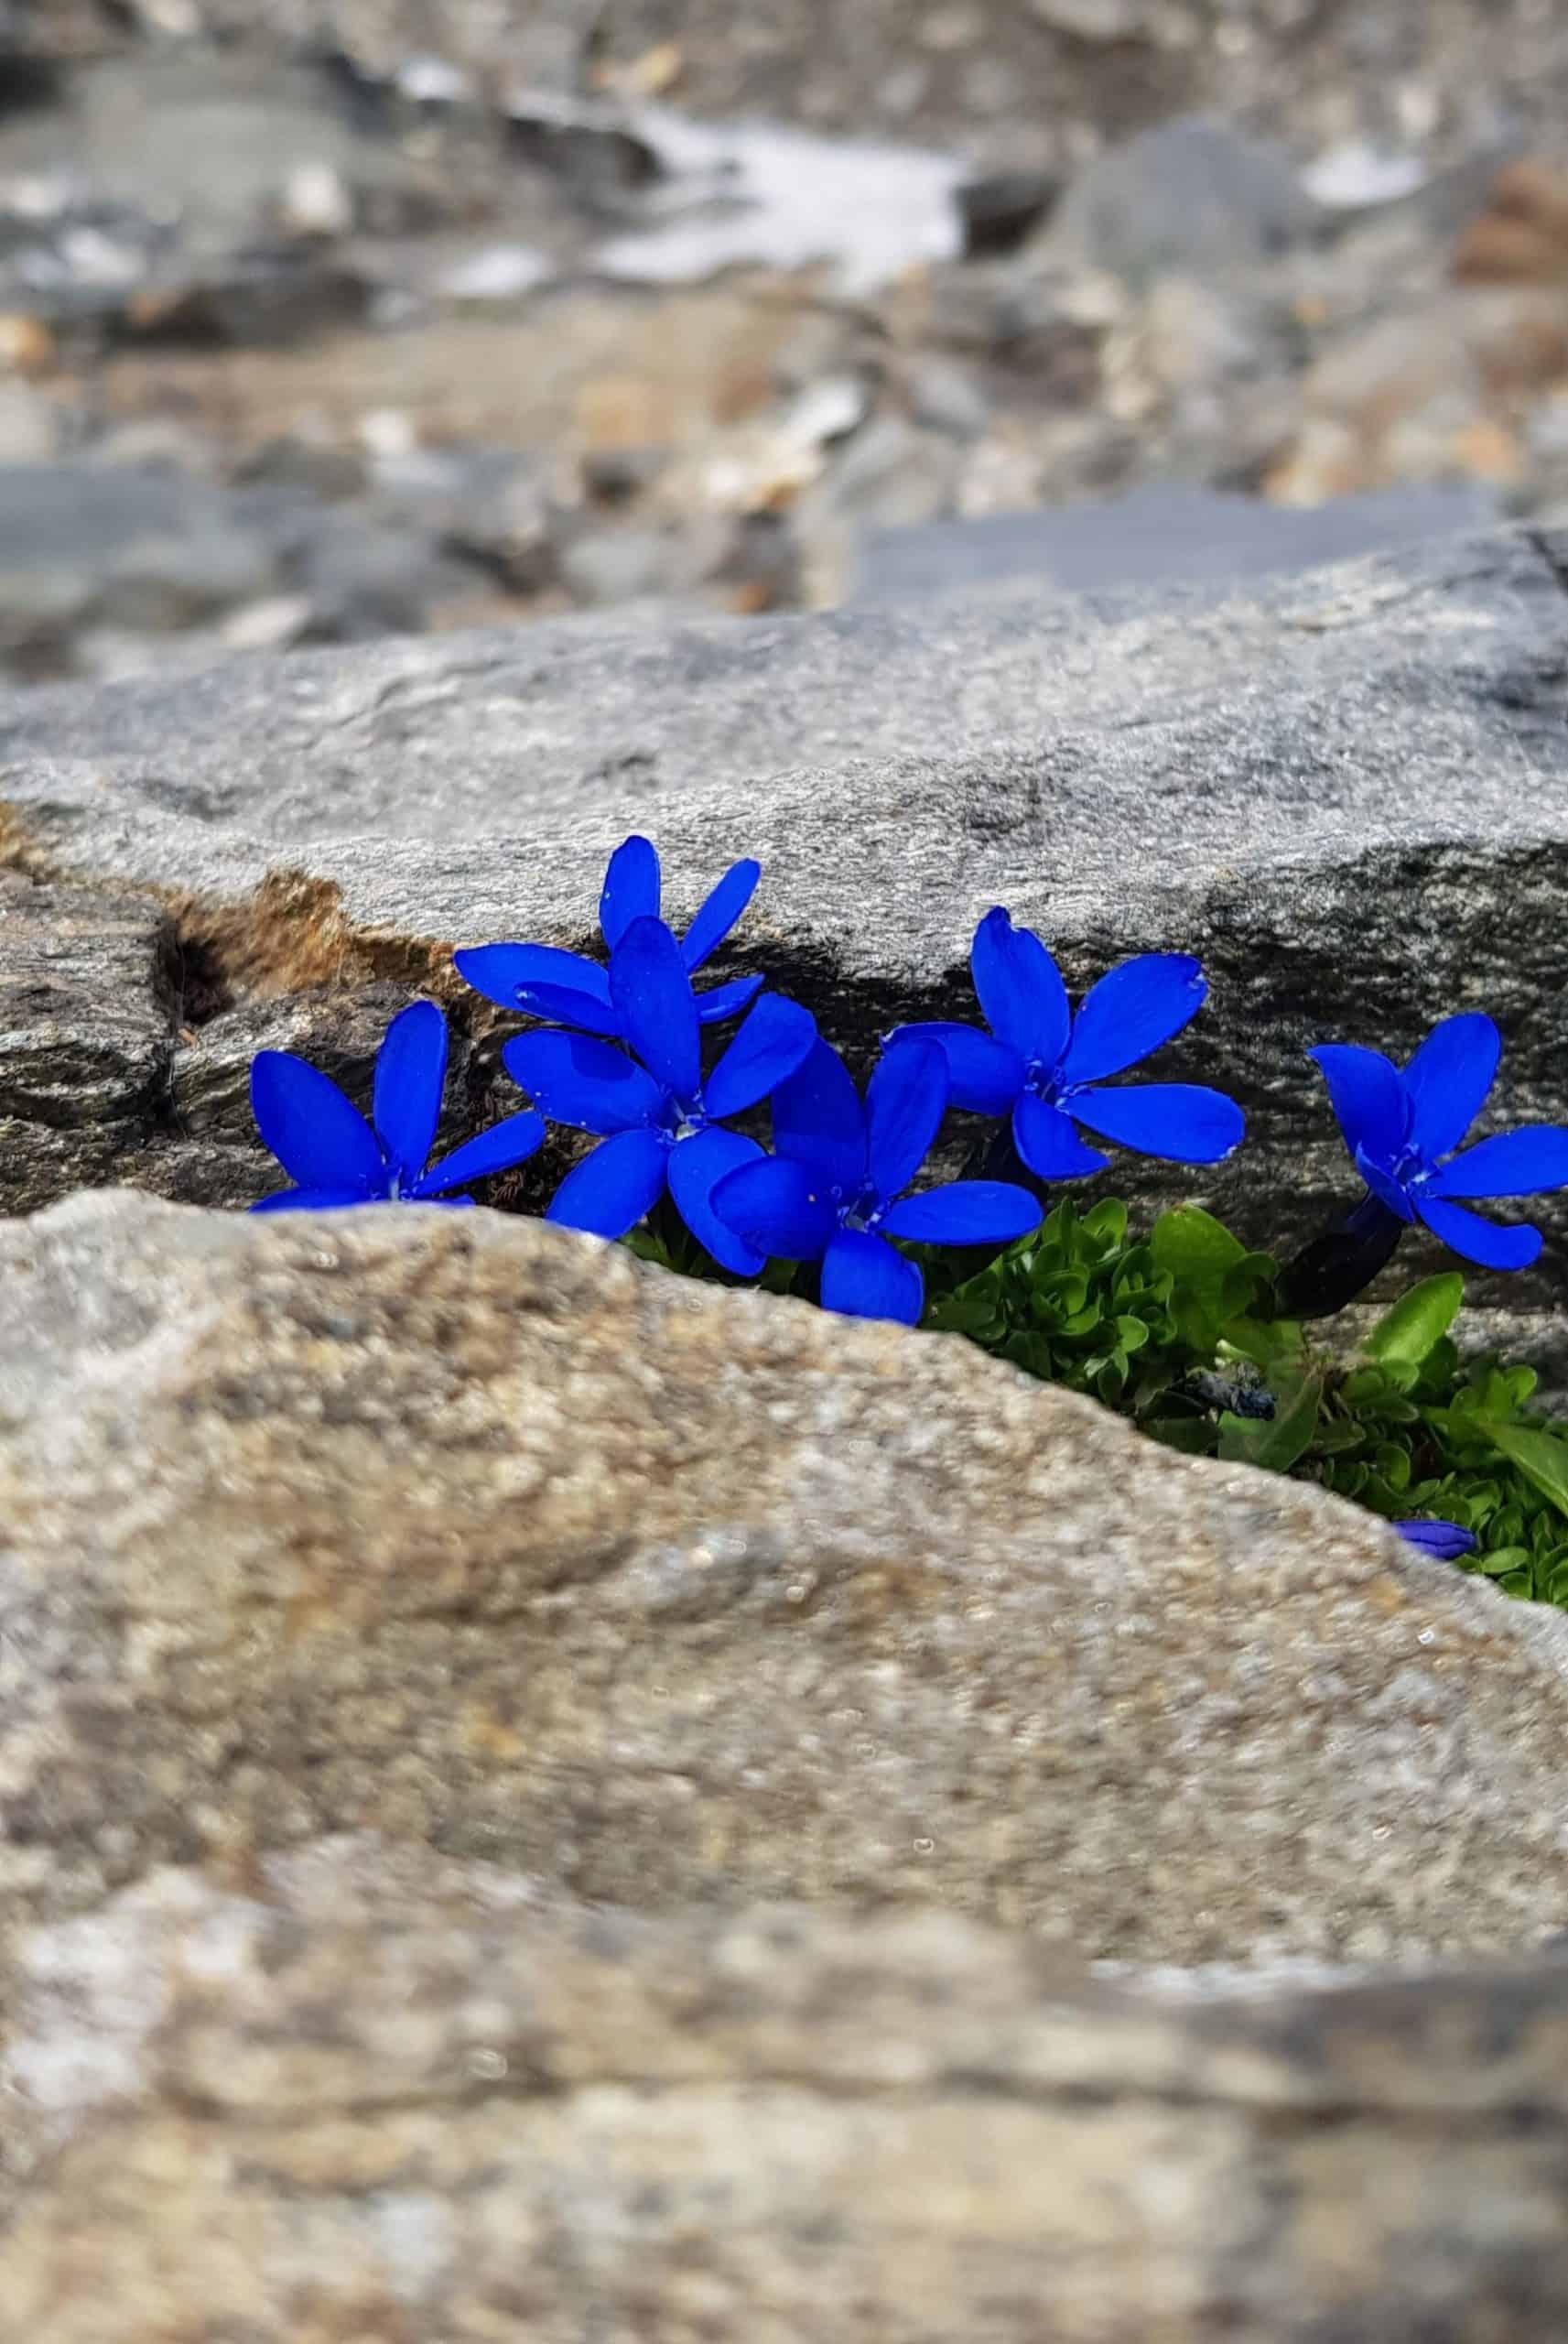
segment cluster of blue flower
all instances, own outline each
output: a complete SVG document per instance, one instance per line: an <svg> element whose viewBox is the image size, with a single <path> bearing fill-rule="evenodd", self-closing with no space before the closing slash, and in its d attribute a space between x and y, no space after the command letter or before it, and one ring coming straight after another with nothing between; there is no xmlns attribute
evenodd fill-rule
<svg viewBox="0 0 1568 2344"><path fill-rule="evenodd" d="M1041 1184L1097 1173L1110 1160L1083 1133L1152 1156L1200 1165L1220 1161L1244 1136L1242 1111L1219 1091L1186 1083L1111 1083L1187 1026L1206 997L1201 964L1179 953L1137 955L1101 977L1073 1013L1060 971L1043 940L996 906L978 924L969 962L985 1027L949 1021L906 1024L888 1036L863 1098L808 1012L749 975L698 991L692 980L741 917L761 877L754 860L731 865L679 939L663 919L656 850L634 835L611 856L599 908L607 963L551 946L500 942L455 954L464 982L502 1006L547 1022L504 1045L506 1069L549 1120L591 1133L600 1142L561 1182L546 1218L610 1239L626 1234L667 1192L693 1236L729 1271L755 1275L771 1257L817 1264L827 1308L914 1323L924 1305L921 1272L890 1240L999 1247L1033 1231L1043 1215L1037 1193L1018 1180L964 1179L913 1188L949 1105L1008 1122L1019 1166ZM1541 1250L1539 1230L1490 1223L1461 1200L1537 1193L1568 1185L1568 1129L1539 1124L1499 1134L1455 1155L1493 1083L1500 1041L1491 1019L1474 1012L1442 1020L1402 1071L1375 1050L1337 1043L1313 1050L1368 1197L1396 1226L1418 1219L1465 1258L1498 1270L1525 1267ZM438 1006L419 1001L394 1020L378 1056L371 1123L317 1069L290 1053L261 1052L253 1063L252 1101L260 1134L297 1186L262 1199L255 1210L400 1200L469 1204L458 1189L530 1157L546 1134L540 1112L521 1111L427 1169L445 1085L448 1029ZM702 1072L702 1027L745 1016L710 1071ZM730 1122L766 1100L772 1108L773 1155Z"/></svg>
<svg viewBox="0 0 1568 2344"><path fill-rule="evenodd" d="M1191 1083L1113 1083L1190 1023L1208 989L1197 960L1168 952L1129 958L1091 986L1076 1013L1044 941L995 906L979 921L969 961L985 1027L950 1021L907 1024L888 1036L863 1095L808 1011L749 975L698 991L693 980L744 913L761 876L754 860L732 864L679 939L660 916L661 872L654 846L634 835L611 856L599 908L607 962L549 946L501 942L456 953L458 973L486 998L543 1022L503 1045L507 1071L535 1101L429 1167L445 1084L449 1034L439 1007L417 1001L394 1019L378 1055L370 1122L310 1064L288 1053L260 1052L252 1065L252 1101L260 1134L296 1184L252 1209L327 1208L390 1200L469 1205L466 1185L524 1162L543 1144L546 1119L595 1134L599 1144L563 1178L546 1217L614 1240L643 1220L666 1193L692 1235L728 1271L753 1276L773 1258L818 1264L820 1301L832 1311L915 1323L925 1303L922 1272L891 1240L997 1248L1033 1232L1044 1215L1038 1192L1022 1180L971 1178L914 1186L949 1106L1007 1122L1017 1167L1041 1185L1101 1171L1110 1159L1082 1134L1178 1162L1217 1163L1243 1139L1243 1112L1225 1093ZM1385 1255L1400 1227L1417 1219L1463 1257L1496 1270L1526 1267L1541 1250L1538 1229L1493 1224L1466 1202L1568 1187L1568 1129L1530 1125L1458 1150L1492 1086L1501 1045L1491 1019L1471 1012L1442 1020L1402 1070L1370 1048L1337 1043L1313 1049L1366 1194L1357 1211ZM1473 1542L1453 1525L1413 1521L1395 1525L1430 1551L1453 1556ZM705 1075L701 1029L744 1014L742 1023ZM731 1122L766 1101L772 1112L773 1154Z"/></svg>

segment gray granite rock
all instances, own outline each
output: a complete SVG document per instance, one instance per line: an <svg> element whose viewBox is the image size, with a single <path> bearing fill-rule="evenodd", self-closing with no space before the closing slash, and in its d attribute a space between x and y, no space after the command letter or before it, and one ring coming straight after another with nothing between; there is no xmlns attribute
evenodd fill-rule
<svg viewBox="0 0 1568 2344"><path fill-rule="evenodd" d="M1155 125L1092 160L1068 187L1049 222L1052 244L1073 249L1096 266L1139 282L1168 270L1188 270L1202 277L1263 261L1311 242L1324 231L1320 209L1302 185L1284 149L1247 136L1218 117L1183 115Z"/></svg>
<svg viewBox="0 0 1568 2344"><path fill-rule="evenodd" d="M238 526L221 494L193 480L82 462L27 463L0 463L0 645L26 644L30 636L92 621L152 630L181 626L265 591L277 581L267 548Z"/></svg>
<svg viewBox="0 0 1568 2344"><path fill-rule="evenodd" d="M1254 498L1192 487L1148 486L1109 502L930 522L868 533L860 548L853 599L861 603L958 591L1005 581L1038 579L1079 594L1167 584L1200 588L1221 601L1236 594L1244 581L1297 573L1369 554L1385 553L1479 526L1496 515L1496 500L1474 485L1437 484L1337 499L1310 509L1282 508Z"/></svg>
<svg viewBox="0 0 1568 2344"><path fill-rule="evenodd" d="M633 826L651 831L665 852L671 913L683 917L731 855L758 852L766 877L734 950L798 992L857 1057L900 1017L971 1010L965 956L977 917L998 900L1044 931L1076 985L1127 951L1162 947L1199 951L1213 979L1209 1008L1159 1067L1224 1082L1246 1102L1254 1139L1230 1164L1201 1177L1124 1161L1110 1177L1141 1204L1195 1193L1264 1243L1303 1237L1349 1192L1346 1163L1303 1046L1343 1036L1404 1051L1446 1010L1487 1005L1507 1036L1498 1115L1557 1116L1568 1107L1560 1006L1568 783L1563 559L1555 538L1499 531L1255 587L1244 597L1086 598L1024 587L837 616L631 628L600 620L229 663L193 678L37 691L0 711L0 853L41 879L155 891L236 1006L375 980L446 989L470 1022L481 1007L451 985L450 946L514 935L589 946L605 853ZM234 1159L170 1158L167 1097L143 1134L169 1194L230 1199ZM9 1180L29 1201L72 1185L70 1154L51 1139L49 1179ZM1537 1311L1554 1306L1560 1273L1488 1289ZM203 1047L241 1052L250 1028L203 1026ZM74 1177L103 1177L93 1152Z"/></svg>
<svg viewBox="0 0 1568 2344"><path fill-rule="evenodd" d="M175 1861L237 1867L308 1836L369 1829L645 1909L779 1895L851 1909L931 1899L1103 1956L1140 1961L1369 1959L1524 1949L1568 1917L1568 1622L1420 1556L1370 1516L1304 1486L1161 1450L1111 1415L942 1338L838 1320L806 1305L694 1285L527 1218L408 1208L264 1221L178 1210L122 1191L0 1229L0 1916L60 1916Z"/></svg>
<svg viewBox="0 0 1568 2344"><path fill-rule="evenodd" d="M9 2088L4 2155L23 2198L0 2252L6 2310L29 2344L122 2344L243 2336L248 2344L743 2339L761 2344L1555 2344L1568 2317L1568 1968L1557 1962L1460 1976L1184 1996L1093 1981L1040 1948L935 1910L856 1921L790 1906L645 1916L543 1895L532 1882L359 1839L310 1845L226 1888L163 1870L95 1915L38 1930L22 1946L0 2076Z"/></svg>

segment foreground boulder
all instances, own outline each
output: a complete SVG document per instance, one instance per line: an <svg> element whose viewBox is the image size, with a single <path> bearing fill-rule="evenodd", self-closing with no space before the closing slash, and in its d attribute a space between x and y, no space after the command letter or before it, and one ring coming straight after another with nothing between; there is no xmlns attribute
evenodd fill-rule
<svg viewBox="0 0 1568 2344"><path fill-rule="evenodd" d="M1353 1185L1304 1045L1352 1037L1400 1052L1456 1005L1490 1008L1509 1044L1494 1106L1498 1120L1552 1119L1568 1109L1559 1004L1568 829L1568 714L1561 540L1499 531L1260 586L1221 605L1195 598L1089 602L1032 588L817 618L639 630L579 623L226 663L201 676L31 693L0 717L0 853L33 885L69 891L80 933L96 893L115 941L70 971L69 1003L30 989L38 914L0 899L0 1209L26 1210L105 1177L106 1125L114 1125L119 1178L187 1201L237 1202L271 1182L244 1110L243 1068L258 1042L310 1047L337 1074L368 1076L366 990L443 990L478 1042L494 1019L451 979L450 947L510 935L589 945L605 853L631 828L653 832L665 855L668 911L682 919L731 856L757 853L765 877L729 965L768 968L858 1058L899 1018L972 1011L966 957L977 917L998 900L1046 933L1076 985L1139 948L1195 950L1212 976L1211 1005L1160 1061L1163 1077L1218 1080L1248 1107L1253 1143L1213 1173L1134 1167L1137 1197L1199 1196L1267 1245L1312 1234ZM27 1079L49 1016L79 1032L135 1022L135 1087L116 1064L40 1104ZM477 1121L515 1102L490 1052L466 1086ZM1519 1306L1555 1301L1557 1272L1547 1265L1507 1286Z"/></svg>
<svg viewBox="0 0 1568 2344"><path fill-rule="evenodd" d="M1183 1996L1094 1983L1030 1942L931 1911L857 1923L795 1906L648 1917L543 1897L524 1881L361 1839L319 1844L260 1867L243 1894L162 1871L94 1915L35 1931L21 1949L6 2055L8 2163L29 2185L0 2253L6 2314L30 2344L189 2344L223 2335L265 2344L481 2338L497 2344L578 2344L587 2337L883 2344L1555 2344L1568 2317L1563 2179L1568 2165L1568 1964L1455 1977Z"/></svg>
<svg viewBox="0 0 1568 2344"><path fill-rule="evenodd" d="M243 1878L258 1852L359 1829L498 1862L583 1895L649 1908L778 1895L849 1907L924 1899L1132 1961L1372 1959L1520 1949L1561 1924L1568 1904L1568 1622L1423 1558L1368 1515L1303 1486L1162 1451L1090 1403L1034 1384L961 1343L680 1281L596 1243L510 1216L401 1208L256 1222L102 1193L0 1232L0 1910L16 1919L83 1908L168 1861L223 1862Z"/></svg>

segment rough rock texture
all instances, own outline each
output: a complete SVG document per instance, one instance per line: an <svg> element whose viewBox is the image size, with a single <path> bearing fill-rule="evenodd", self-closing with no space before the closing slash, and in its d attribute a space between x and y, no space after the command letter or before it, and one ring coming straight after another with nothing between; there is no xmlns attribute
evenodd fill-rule
<svg viewBox="0 0 1568 2344"><path fill-rule="evenodd" d="M837 2344L1554 2344L1568 2318L1568 1965L1195 2000L1095 1984L1027 1942L930 1912L860 1924L789 1906L652 1918L542 1899L523 1881L363 1841L333 1841L266 1864L243 1895L162 1871L97 1915L38 1930L24 1948L8 2056L8 2151L30 2185L0 2257L7 2316L30 2344L581 2344L581 2339Z"/></svg>
<svg viewBox="0 0 1568 2344"><path fill-rule="evenodd" d="M1444 1010L1485 1003L1508 1036L1498 1114L1556 1114L1565 1107L1559 955L1568 820L1568 617L1554 541L1501 532L1263 586L1234 601L1078 602L1033 590L828 617L633 631L589 623L225 664L199 678L34 693L0 716L0 852L35 876L157 891L239 1027L211 1013L200 1039L232 1091L256 1036L256 1001L378 980L450 986L449 945L513 934L588 944L606 850L633 825L657 836L680 916L732 853L759 852L765 883L735 951L799 991L835 1036L862 1052L898 1016L970 1006L965 955L976 917L999 898L1045 929L1077 982L1125 950L1157 945L1199 950L1213 976L1212 1006L1161 1068L1227 1081L1251 1111L1256 1144L1212 1177L1137 1169L1137 1195L1198 1191L1266 1243L1302 1233L1347 1191L1347 1168L1303 1045L1340 1036L1405 1048ZM149 1100L142 1148L124 1176L179 1197L226 1201L245 1190L242 1130L214 1156L166 1091ZM28 1204L71 1183L70 1152L0 1123L0 1200ZM1509 1287L1521 1305L1551 1297L1554 1271ZM487 1060L473 1071L469 1106L483 1112ZM94 1134L75 1177L100 1177ZM258 1150L247 1165L253 1192L270 1177ZM80 1112L92 1128L108 1112L90 1096ZM166 1059L178 1095L183 1045Z"/></svg>
<svg viewBox="0 0 1568 2344"><path fill-rule="evenodd" d="M645 1906L775 1895L857 1905L928 1898L1128 1959L1369 1959L1523 1947L1568 1911L1568 1622L1419 1557L1368 1516L1305 1488L1165 1453L1090 1404L1036 1384L961 1344L680 1282L603 1246L512 1216L403 1209L261 1223L98 1194L0 1233L0 1912L84 1908L161 1862L205 1860L243 1868L265 1848L360 1828L508 1864L587 1896Z"/></svg>

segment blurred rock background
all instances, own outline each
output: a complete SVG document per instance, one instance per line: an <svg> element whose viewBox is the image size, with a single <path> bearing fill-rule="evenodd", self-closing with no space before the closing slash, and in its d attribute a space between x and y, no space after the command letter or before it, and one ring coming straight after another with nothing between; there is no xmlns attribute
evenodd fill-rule
<svg viewBox="0 0 1568 2344"><path fill-rule="evenodd" d="M754 613L1039 573L1082 591L1176 577L1211 584L1434 533L1500 512L1550 517L1568 493L1568 10L1536 0L0 0L0 677L11 684L204 664L223 649L334 642L607 606Z"/></svg>

